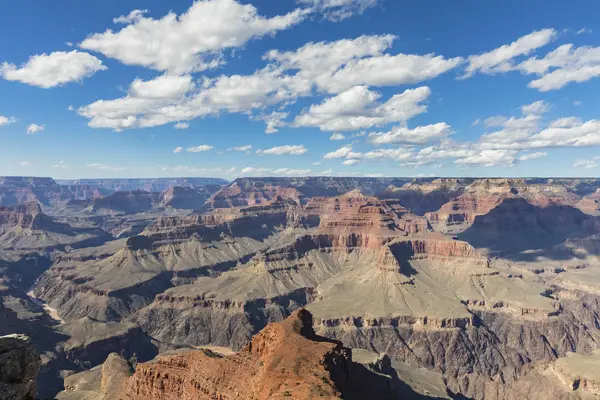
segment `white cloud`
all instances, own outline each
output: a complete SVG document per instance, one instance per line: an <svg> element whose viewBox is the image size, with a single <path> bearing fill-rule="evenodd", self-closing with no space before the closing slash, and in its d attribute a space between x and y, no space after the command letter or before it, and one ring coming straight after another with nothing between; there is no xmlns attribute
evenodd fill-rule
<svg viewBox="0 0 600 400"><path fill-rule="evenodd" d="M357 14L362 14L367 9L373 7L377 4L378 0L299 0L299 3L312 6L315 11L323 13L325 18L331 21L340 21Z"/></svg>
<svg viewBox="0 0 600 400"><path fill-rule="evenodd" d="M324 155L323 158L327 159L344 158L350 153L352 152L352 145L346 145L332 152L330 152Z"/></svg>
<svg viewBox="0 0 600 400"><path fill-rule="evenodd" d="M321 175L330 175L334 172L333 171L332 169L327 169L329 170L325 170L321 172Z"/></svg>
<svg viewBox="0 0 600 400"><path fill-rule="evenodd" d="M32 164L28 161L23 161L18 165L23 166L29 166Z"/></svg>
<svg viewBox="0 0 600 400"><path fill-rule="evenodd" d="M64 169L69 167L65 162L61 160L60 162L52 166L52 168L57 168Z"/></svg>
<svg viewBox="0 0 600 400"><path fill-rule="evenodd" d="M307 14L306 10L297 9L285 15L268 18L259 15L256 8L250 4L243 5L234 0L207 0L194 2L184 14L177 15L172 12L159 19L148 18L138 13L133 20L122 29L116 32L109 30L89 36L79 45L84 49L96 51L129 65L139 65L158 70L179 73L195 72L215 67L222 63L221 54L222 50L240 47L250 40L287 29L303 20ZM122 19L127 22L128 16Z"/></svg>
<svg viewBox="0 0 600 400"><path fill-rule="evenodd" d="M529 83L528 86L543 92L560 89L569 83L574 82L584 82L600 75L600 47L588 47L586 46L574 48L572 44L565 44L548 53L544 58L540 59L533 57L520 64L518 67L524 74L537 74L539 78Z"/></svg>
<svg viewBox="0 0 600 400"><path fill-rule="evenodd" d="M472 126L478 126L480 123L481 122L479 118L475 119L471 125Z"/></svg>
<svg viewBox="0 0 600 400"><path fill-rule="evenodd" d="M16 65L5 62L0 66L0 76L9 81L16 81L44 88L49 88L76 81L80 81L84 78L89 77L99 71L107 69L99 59L85 52L81 52L74 50L70 52L54 52L50 54L44 54L32 56L26 63L18 67Z"/></svg>
<svg viewBox="0 0 600 400"><path fill-rule="evenodd" d="M360 160L356 159L346 159L342 164L346 166L352 166L357 164L360 163Z"/></svg>
<svg viewBox="0 0 600 400"><path fill-rule="evenodd" d="M234 147L229 150L236 151L245 152L250 150L252 149L252 145L243 145L245 146L235 147Z"/></svg>
<svg viewBox="0 0 600 400"><path fill-rule="evenodd" d="M574 161L573 166L573 167L578 168L584 168L589 169L597 167L598 165L596 161L592 160L591 160L578 159Z"/></svg>
<svg viewBox="0 0 600 400"><path fill-rule="evenodd" d="M439 140L446 137L452 133L451 127L447 124L442 122L436 124L418 127L411 129L401 126L394 127L391 131L384 133L370 133L369 138L373 144L424 144L432 141Z"/></svg>
<svg viewBox="0 0 600 400"><path fill-rule="evenodd" d="M543 114L548 112L550 108L549 104L543 101L537 101L531 104L522 106L521 108L522 112L524 115L528 115L532 114L537 115Z"/></svg>
<svg viewBox="0 0 600 400"><path fill-rule="evenodd" d="M210 151L214 147L207 145L198 145L200 146L191 147L186 149L187 152L190 152L194 153Z"/></svg>
<svg viewBox="0 0 600 400"><path fill-rule="evenodd" d="M429 96L431 92L427 86L414 89L409 89L402 93L394 96L384 103L378 103L377 100L382 96L378 93L370 90L365 86L357 86L334 97L329 98L320 104L311 106L308 111L296 117L294 127L319 127L322 131L353 130L368 128L394 122L403 122L427 110L427 106L422 104Z"/></svg>
<svg viewBox="0 0 600 400"><path fill-rule="evenodd" d="M354 39L344 39L332 42L308 43L294 51L282 52L273 49L264 56L265 60L274 61L272 68L282 71L292 71L297 72L290 77L294 85L305 90L315 85L319 90L331 93L339 93L358 85L383 86L394 86L404 84L412 84L436 77L458 66L463 60L459 58L447 59L433 54L423 55L401 54L394 55L384 54L384 51L390 48L396 36L390 35L368 36L364 35Z"/></svg>
<svg viewBox="0 0 600 400"><path fill-rule="evenodd" d="M184 130L189 128L189 123L183 122L178 122L180 123L176 123L174 126L175 129Z"/></svg>
<svg viewBox="0 0 600 400"><path fill-rule="evenodd" d="M332 75L326 86L329 92L337 93L355 85L386 86L395 86L405 84L415 84L438 76L460 65L464 61L460 57L449 59L432 54L424 55L400 54L394 56L386 54L380 56L351 61Z"/></svg>
<svg viewBox="0 0 600 400"><path fill-rule="evenodd" d="M331 135L329 139L330 141L334 141L345 140L346 138L344 135L338 132L336 132Z"/></svg>
<svg viewBox="0 0 600 400"><path fill-rule="evenodd" d="M542 114L548 110L550 106L543 102L537 102L521 107L523 116L515 117L494 116L485 120L486 126L501 128L493 132L482 135L477 142L458 143L443 137L439 145L422 148L412 156L408 154L404 166L416 166L431 165L445 159L453 159L456 164L462 166L512 166L518 161L524 161L536 159L546 156L547 152L528 152L532 150L560 147L588 147L600 145L600 121L595 120L583 121L574 117L566 117L552 120L542 125ZM349 158L357 158L350 154Z"/></svg>
<svg viewBox="0 0 600 400"><path fill-rule="evenodd" d="M312 165L314 166L318 166L322 165L322 162L313 162Z"/></svg>
<svg viewBox="0 0 600 400"><path fill-rule="evenodd" d="M181 153L183 151L183 147L179 146L175 148L174 147L173 153Z"/></svg>
<svg viewBox="0 0 600 400"><path fill-rule="evenodd" d="M345 158L348 160L377 160L388 159L396 161L401 161L413 157L412 150L400 148L392 149L378 149L367 152L359 152L353 151L352 145L346 145L332 152L328 153L323 156L324 159L330 159ZM343 165L352 165L356 162L351 161Z"/></svg>
<svg viewBox="0 0 600 400"><path fill-rule="evenodd" d="M31 124L27 127L27 134L30 135L35 134L41 132L45 130L45 125Z"/></svg>
<svg viewBox="0 0 600 400"><path fill-rule="evenodd" d="M280 127L288 125L285 120L290 114L283 109L301 97L313 96L323 92L337 93L352 90L356 84L382 85L394 85L432 78L431 71L439 71L432 65L427 66L413 56L393 56L408 64L398 64L399 73L389 71L390 66L386 64L383 52L391 46L394 35L364 36L354 39L346 39L333 42L309 43L294 51L282 52L275 50L267 52L263 58L271 63L249 75L219 76L215 78L205 78L201 83L193 85L186 74L182 77L171 74L173 82L180 80L180 90L175 90L173 99L163 95L150 95L136 87L152 86L151 94L163 92L158 90L160 77L147 82L139 81L129 89L127 96L112 100L100 100L80 108L79 114L89 119L89 126L95 128L111 128L116 130L157 126L173 122L187 121L212 115L217 115L223 112L249 114L251 119L266 121L266 133L275 133ZM404 118L390 115L394 112L383 107L375 110L362 110L363 115L376 112L386 114L367 121L377 123L383 120ZM358 65L364 66L380 62L384 71L365 69L359 72ZM410 90L401 95L396 96L386 103L389 107L395 106L393 102L407 96ZM429 88L417 88L414 94L428 92ZM356 61L376 59L371 62L353 65ZM409 75L413 77L422 73L417 79L404 78ZM432 56L433 62L445 61ZM280 106L276 111L267 109L274 106ZM360 112L358 118L353 120L355 124L361 119Z"/></svg>
<svg viewBox="0 0 600 400"><path fill-rule="evenodd" d="M124 15L117 17L113 19L113 23L118 24L125 24L136 23L140 21L143 17L143 16L149 12L147 9L141 10L136 9L131 11L128 15Z"/></svg>
<svg viewBox="0 0 600 400"><path fill-rule="evenodd" d="M282 146L278 146L267 149L261 149L257 150L257 155L301 155L307 153L307 149L302 145L284 145Z"/></svg>
<svg viewBox="0 0 600 400"><path fill-rule="evenodd" d="M105 171L109 171L116 172L121 171L126 169L125 167L119 166L114 166L98 163L89 163L91 164L86 164L86 167L91 168L97 169Z"/></svg>
<svg viewBox="0 0 600 400"><path fill-rule="evenodd" d="M17 121L16 118L12 117L8 117L0 115L0 127L3 126L9 125L16 122Z"/></svg>
<svg viewBox="0 0 600 400"><path fill-rule="evenodd" d="M502 166L511 166L514 164L515 156L517 152L513 150L480 150L482 151L475 152L463 158L462 157L454 162L459 165L480 165L485 167Z"/></svg>
<svg viewBox="0 0 600 400"><path fill-rule="evenodd" d="M144 81L140 79L136 79L131 83L129 91L130 96L138 98L153 99L169 99L181 97L194 88L191 75L184 75L178 76L166 74L148 81Z"/></svg>
<svg viewBox="0 0 600 400"><path fill-rule="evenodd" d="M525 154L520 157L519 158L520 161L524 161L538 159L547 156L547 153L545 152L536 152L534 153L529 153Z"/></svg>
<svg viewBox="0 0 600 400"><path fill-rule="evenodd" d="M278 128L286 126L286 122L284 120L288 117L289 113L287 112L279 112L275 111L269 114L264 114L257 117L253 117L253 119L258 120L265 121L266 125L265 133L269 134L273 134L278 132Z"/></svg>
<svg viewBox="0 0 600 400"><path fill-rule="evenodd" d="M593 33L591 29L585 27L580 29L576 32L576 35L586 34L590 34Z"/></svg>
<svg viewBox="0 0 600 400"><path fill-rule="evenodd" d="M573 102L573 105L576 106L581 106L583 103L581 101L577 100Z"/></svg>
<svg viewBox="0 0 600 400"><path fill-rule="evenodd" d="M400 161L409 159L413 157L413 154L411 150L400 148L394 149L377 149L372 151L361 153L363 152L352 152L347 155L348 158L362 159L373 160L390 159L396 161Z"/></svg>
<svg viewBox="0 0 600 400"><path fill-rule="evenodd" d="M535 31L522 37L508 45L504 45L491 51L482 54L469 56L464 78L470 77L477 73L492 74L506 72L510 71L514 69L513 61L516 57L529 54L535 50L546 45L552 41L557 35L555 29L544 29L539 31Z"/></svg>

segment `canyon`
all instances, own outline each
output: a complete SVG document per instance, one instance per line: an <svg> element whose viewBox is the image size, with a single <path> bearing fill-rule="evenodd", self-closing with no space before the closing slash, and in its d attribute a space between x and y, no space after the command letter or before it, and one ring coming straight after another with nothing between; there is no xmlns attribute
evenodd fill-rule
<svg viewBox="0 0 600 400"><path fill-rule="evenodd" d="M54 181L50 178L9 177L0 179L0 335L27 335L26 343L40 355L27 375L36 374L38 398L80 399L85 398L364 398L374 392L370 398L585 399L599 395L600 381L597 374L600 328L600 179L412 178L242 178L229 182L206 178Z"/></svg>

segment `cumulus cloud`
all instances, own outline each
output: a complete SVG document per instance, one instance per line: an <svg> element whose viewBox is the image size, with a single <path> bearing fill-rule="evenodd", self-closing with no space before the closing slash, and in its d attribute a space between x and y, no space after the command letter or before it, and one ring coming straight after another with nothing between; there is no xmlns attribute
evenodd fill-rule
<svg viewBox="0 0 600 400"><path fill-rule="evenodd" d="M182 152L184 148L180 146L179 146L175 148L174 147L173 153L180 153Z"/></svg>
<svg viewBox="0 0 600 400"><path fill-rule="evenodd" d="M431 165L445 159L454 159L454 163L461 166L470 166L477 165L489 167L496 166L513 166L516 162L537 159L548 155L543 151L531 152L535 150L562 147L588 147L600 145L600 121L594 120L584 121L574 117L565 117L548 121L543 123L542 116L551 106L547 103L539 101L521 107L522 116L516 117L494 116L485 120L485 125L490 128L500 128L483 135L477 141L460 143L444 138L439 145L431 146L423 148L407 159L406 166L416 166Z"/></svg>
<svg viewBox="0 0 600 400"><path fill-rule="evenodd" d="M519 158L520 161L525 161L537 159L547 156L547 153L545 152L535 152L533 153L529 153L525 154L520 157Z"/></svg>
<svg viewBox="0 0 600 400"><path fill-rule="evenodd" d="M531 104L522 106L521 110L524 115L538 115L543 114L548 112L550 108L549 104L543 101L537 101Z"/></svg>
<svg viewBox="0 0 600 400"><path fill-rule="evenodd" d="M332 152L330 152L324 155L323 158L327 159L344 158L349 154L351 153L353 148L352 145L346 145Z"/></svg>
<svg viewBox="0 0 600 400"><path fill-rule="evenodd" d="M346 138L344 135L338 132L335 132L337 133L333 133L330 137L329 140L334 141L345 140Z"/></svg>
<svg viewBox="0 0 600 400"><path fill-rule="evenodd" d="M0 115L0 127L3 126L9 125L16 122L17 121L16 118L12 117L8 117Z"/></svg>
<svg viewBox="0 0 600 400"><path fill-rule="evenodd" d="M136 23L140 21L143 17L143 16L149 12L147 9L141 10L136 9L131 11L128 15L124 15L117 17L113 19L113 23L118 24L127 24Z"/></svg>
<svg viewBox="0 0 600 400"><path fill-rule="evenodd" d="M262 120L267 124L266 133L275 133L281 127L287 125L286 119L290 114L283 109L300 98L318 95L325 93L339 94L351 90L356 86L366 85L383 86L411 83L431 78L451 68L454 63L439 57L404 55L393 56L398 64L390 65L384 52L390 47L394 39L393 35L379 35L340 40L332 42L308 43L295 51L283 52L275 50L267 52L264 57L269 64L249 75L223 75L212 78L204 78L201 83L194 85L188 75L169 74L147 81L138 80L131 84L127 96L111 100L100 100L78 109L79 114L89 119L89 126L95 128L111 128L116 130L157 126L173 122L180 122L219 114L223 112L248 114L252 120ZM441 68L425 61L431 58L434 63L441 62L448 67ZM173 90L167 94L158 89L164 86ZM382 70L366 67L374 64L380 65ZM270 107L279 107L274 112ZM417 92L425 90L420 87ZM395 72L389 69L398 68Z"/></svg>
<svg viewBox="0 0 600 400"><path fill-rule="evenodd" d="M89 36L80 44L80 48L99 52L110 58L114 58L128 65L139 65L157 70L178 73L196 72L216 67L222 63L221 54L222 50L241 47L250 40L287 29L302 21L307 14L306 10L297 9L287 14L269 18L259 15L257 9L251 4L241 4L234 0L208 0L194 2L188 10L180 15L171 12L159 19L145 17L143 12L135 10L127 16L117 18L118 22L125 23L125 27L115 32L109 29L103 33L97 33Z"/></svg>
<svg viewBox="0 0 600 400"><path fill-rule="evenodd" d="M191 147L186 149L187 152L191 152L194 153L210 151L213 147L209 145L198 145L200 146Z"/></svg>
<svg viewBox="0 0 600 400"><path fill-rule="evenodd" d="M189 124L185 122L181 122L177 123L173 126L175 129L184 130L189 128Z"/></svg>
<svg viewBox="0 0 600 400"><path fill-rule="evenodd" d="M584 46L576 48L571 44L565 44L550 52L542 58L533 57L521 63L518 67L524 74L535 74L540 77L530 82L528 86L543 92L560 89L572 82L584 82L596 77L600 76L600 47L592 47Z"/></svg>
<svg viewBox="0 0 600 400"><path fill-rule="evenodd" d="M243 145L245 146L234 147L229 150L233 151L237 151L244 152L249 151L252 149L252 145Z"/></svg>
<svg viewBox="0 0 600 400"><path fill-rule="evenodd" d="M80 81L84 78L89 77L99 71L107 69L99 59L85 52L81 52L74 50L70 52L54 52L50 54L44 54L32 56L28 61L19 67L11 63L5 62L0 66L0 76L9 81L17 81L31 85L46 88L50 88L71 82Z"/></svg>
<svg viewBox="0 0 600 400"><path fill-rule="evenodd" d="M414 89L409 89L402 93L395 95L383 104L376 101L382 96L377 92L371 91L367 86L358 86L327 99L320 104L311 106L309 110L295 118L294 127L318 127L324 131L331 131L340 130L345 131L363 129L386 124L392 122L399 122L407 120L426 111L427 107L423 103L429 96L431 92L428 87L421 87Z"/></svg>
<svg viewBox="0 0 600 400"><path fill-rule="evenodd" d="M342 165L349 166L355 165L361 162L357 159L348 159L341 163L344 164Z"/></svg>
<svg viewBox="0 0 600 400"><path fill-rule="evenodd" d="M391 131L383 133L370 133L369 138L373 144L424 144L433 141L439 140L446 137L452 133L451 127L444 122L431 125L417 127L412 129L402 126L394 127Z"/></svg>
<svg viewBox="0 0 600 400"><path fill-rule="evenodd" d="M407 160L413 157L413 152L409 149L398 148L394 149L378 149L366 152L360 152L354 151L352 145L346 145L332 152L327 153L322 157L325 159L335 159L344 158L347 160L382 160L387 159L397 161ZM353 165L357 162L351 161L343 165Z"/></svg>
<svg viewBox="0 0 600 400"><path fill-rule="evenodd" d="M41 132L45 130L45 126L44 125L40 125L33 123L35 124L30 124L27 128L27 134L30 135L35 134Z"/></svg>
<svg viewBox="0 0 600 400"><path fill-rule="evenodd" d="M492 150L486 149L468 155L455 161L456 164L461 165L480 165L485 167L502 166L514 166L516 151L512 150Z"/></svg>
<svg viewBox="0 0 600 400"><path fill-rule="evenodd" d="M548 44L557 36L557 32L553 29L544 29L539 31L535 31L522 37L508 45L504 45L491 51L477 55L472 55L468 57L468 63L463 78L467 78L472 76L477 73L488 74L507 72L514 69L514 63L513 61L516 57L529 54L535 50Z"/></svg>
<svg viewBox="0 0 600 400"><path fill-rule="evenodd" d="M281 146L278 146L267 149L260 149L255 152L259 155L302 155L307 153L307 149L302 145L285 145Z"/></svg>
<svg viewBox="0 0 600 400"><path fill-rule="evenodd" d="M178 76L165 74L149 81L144 81L140 79L136 79L131 83L129 91L130 96L137 98L156 99L168 99L179 98L194 88L191 75L184 75Z"/></svg>
<svg viewBox="0 0 600 400"><path fill-rule="evenodd" d="M297 71L292 77L294 85L306 89L315 85L319 90L331 93L339 93L358 85L383 86L392 86L404 84L412 84L436 77L460 65L463 61L461 57L449 59L431 54L424 55L402 54L392 55L384 53L392 44L396 37L392 35L367 35L352 39L345 39L329 42L308 43L294 51L281 52L274 50L267 53L264 58L275 62L272 67L284 71Z"/></svg>
<svg viewBox="0 0 600 400"><path fill-rule="evenodd" d="M280 128L286 125L285 119L289 116L289 112L279 112L275 111L268 114L263 114L252 118L255 120L265 121L266 125L265 133L269 134L273 134L278 132Z"/></svg>

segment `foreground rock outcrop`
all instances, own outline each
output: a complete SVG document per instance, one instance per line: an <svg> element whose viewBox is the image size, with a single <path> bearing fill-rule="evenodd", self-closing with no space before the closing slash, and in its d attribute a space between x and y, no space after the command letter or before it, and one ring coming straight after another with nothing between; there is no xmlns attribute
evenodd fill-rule
<svg viewBox="0 0 600 400"><path fill-rule="evenodd" d="M40 368L40 362L39 357L30 340L26 335L16 335L0 336L0 398L7 400L32 400L36 398L36 381Z"/></svg>

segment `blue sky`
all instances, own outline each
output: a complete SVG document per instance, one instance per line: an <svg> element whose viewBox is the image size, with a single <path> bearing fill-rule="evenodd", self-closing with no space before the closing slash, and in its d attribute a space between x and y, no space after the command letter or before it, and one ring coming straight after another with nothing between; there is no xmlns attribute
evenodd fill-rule
<svg viewBox="0 0 600 400"><path fill-rule="evenodd" d="M0 43L0 175L52 176L58 178L109 177L215 176L230 179L240 176L303 175L386 176L598 176L600 169L600 96L600 4L591 1L527 0L449 2L445 1L345 0L270 0L140 1L36 2L26 1L4 3L0 21Z"/></svg>

